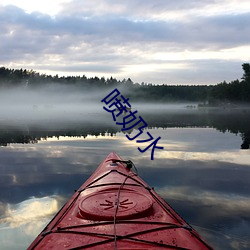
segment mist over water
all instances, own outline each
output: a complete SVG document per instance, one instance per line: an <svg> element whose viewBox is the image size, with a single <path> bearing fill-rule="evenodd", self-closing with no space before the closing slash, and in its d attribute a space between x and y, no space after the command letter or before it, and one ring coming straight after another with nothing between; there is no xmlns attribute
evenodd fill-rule
<svg viewBox="0 0 250 250"><path fill-rule="evenodd" d="M122 131L122 126L115 123L118 122L123 122L126 117L130 113L123 113L118 116L118 112L114 113L117 117L115 122L111 114L102 108L107 107L111 104L105 104L102 100L114 90L112 88L99 91L98 89L87 89L74 87L61 84L53 84L42 87L30 88L26 87L18 88L0 89L0 145L7 145L10 143L22 143L37 142L37 140L44 139L55 136L82 136L86 137L89 134L98 135L106 133L114 134ZM161 104L136 102L138 100L128 100L131 106L131 110L137 118L141 116L149 127L161 126L169 122L159 122L155 123L156 120L168 119L172 119L169 115L170 113L189 112L186 108L186 104ZM118 91L127 99L130 92L122 86ZM124 132L124 134L131 133L133 129ZM151 119L151 113L156 116ZM111 109L115 109L114 105Z"/></svg>
<svg viewBox="0 0 250 250"><path fill-rule="evenodd" d="M22 88L0 89L0 119L1 123L12 122L12 125L18 125L19 122L30 124L48 122L59 122L63 121L67 122L74 121L98 122L100 120L112 121L112 115L104 110L103 106L109 107L103 102L101 102L113 89L103 91L93 90L89 91L68 86L52 84L51 86L41 87L33 89L27 88ZM153 111L159 113L168 111L173 112L184 111L187 104L182 103L176 104L166 104L144 103L139 103L134 100L128 100L131 106L133 111L138 111L137 115L140 115L145 112L149 113ZM123 96L126 97L127 90L121 88L120 91Z"/></svg>
<svg viewBox="0 0 250 250"><path fill-rule="evenodd" d="M32 90L30 89L9 89L1 90L0 95L0 107L1 119L9 119L13 120L15 119L25 121L30 121L47 119L54 120L66 118L69 116L78 117L83 114L93 113L100 111L100 102L98 106L97 101L101 96L97 96L98 92L86 93L77 91L77 89L73 90L69 87L61 86L51 86L53 87L41 88Z"/></svg>

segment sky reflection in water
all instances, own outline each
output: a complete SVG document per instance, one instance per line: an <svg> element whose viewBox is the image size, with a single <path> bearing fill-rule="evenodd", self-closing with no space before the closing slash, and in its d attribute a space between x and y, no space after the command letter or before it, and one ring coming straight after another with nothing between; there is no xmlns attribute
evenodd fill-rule
<svg viewBox="0 0 250 250"><path fill-rule="evenodd" d="M147 129L153 135L162 137L159 144L164 147L164 151L155 149L154 161L150 161L150 150L143 154L136 149L139 145L142 149L144 145L128 140L123 133L118 133L114 136L87 136L86 138L60 137L40 141L36 144L11 144L7 147L1 147L0 152L1 161L0 166L1 187L0 200L0 239L3 249L21 249L27 247L62 205L83 182L87 179L109 152L114 150L125 159L131 159L137 167L140 175L149 185L154 186L157 192L168 202L213 245L218 249L250 249L250 200L249 196L250 192L249 182L250 178L250 151L237 149L241 142L241 137L228 132L223 133L211 128L180 128L154 129Z"/></svg>

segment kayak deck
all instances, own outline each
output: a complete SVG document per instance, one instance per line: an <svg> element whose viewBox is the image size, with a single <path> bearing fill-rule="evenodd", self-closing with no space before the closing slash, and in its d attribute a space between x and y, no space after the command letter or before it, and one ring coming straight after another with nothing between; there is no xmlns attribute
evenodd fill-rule
<svg viewBox="0 0 250 250"><path fill-rule="evenodd" d="M125 161L115 153L110 153L93 174L75 193L72 197L38 236L28 249L131 249L213 249L203 241L197 232L186 222L150 187L134 172L130 168L134 165L129 161Z"/></svg>

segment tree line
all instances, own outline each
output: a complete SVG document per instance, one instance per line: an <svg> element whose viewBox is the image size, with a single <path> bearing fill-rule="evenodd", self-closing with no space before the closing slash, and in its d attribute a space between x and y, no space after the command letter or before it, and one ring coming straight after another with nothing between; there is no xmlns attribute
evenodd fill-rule
<svg viewBox="0 0 250 250"><path fill-rule="evenodd" d="M225 81L221 83L214 86L211 90L211 92L209 96L209 103L212 104L218 104L222 102L227 103L250 103L250 65L249 63L245 63L241 65L244 72L242 77L241 80L237 79L228 83Z"/></svg>
<svg viewBox="0 0 250 250"><path fill-rule="evenodd" d="M154 85L151 83L134 83L130 78L121 80L111 77L106 79L103 77L91 77L89 78L84 75L80 76L64 76L60 77L57 75L54 76L45 74L41 74L33 70L19 69L11 69L3 67L0 67L0 87L8 88L11 87L36 88L43 86L47 86L51 84L63 84L69 86L80 88L84 91L88 91L94 89L102 90L106 89L123 87L126 91L126 97L129 97L134 102L139 101L168 102L180 101L201 102L207 105L224 105L230 103L250 103L250 64L247 63L242 64L243 74L242 78L228 82L224 81L215 85L169 85L165 84L159 85Z"/></svg>

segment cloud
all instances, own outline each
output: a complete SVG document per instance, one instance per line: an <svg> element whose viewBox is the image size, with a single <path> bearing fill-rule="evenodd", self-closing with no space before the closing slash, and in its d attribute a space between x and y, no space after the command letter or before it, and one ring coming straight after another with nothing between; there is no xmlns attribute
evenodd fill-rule
<svg viewBox="0 0 250 250"><path fill-rule="evenodd" d="M3 16L8 26L14 25L12 32L19 34L26 35L31 38L30 42L33 42L38 45L36 38L42 39L40 44L49 45L58 45L59 48L67 46L81 45L81 43L90 44L94 47L106 42L110 45L134 44L162 42L167 45L173 43L178 46L193 49L202 47L205 48L216 45L216 47L240 46L248 44L250 34L245 33L244 39L239 35L248 30L248 24L250 20L250 13L235 15L225 15L213 17L196 17L187 22L178 21L156 20L138 20L127 17L113 16L102 16L85 18L80 16L57 16L56 19L38 12L29 14L22 12L19 8L7 7ZM5 12L14 14L9 16ZM20 34L16 28L20 28ZM64 44L65 40L69 42Z"/></svg>
<svg viewBox="0 0 250 250"><path fill-rule="evenodd" d="M155 83L174 83L178 81L183 83L214 83L226 80L233 80L241 77L240 66L242 62L250 59L245 55L243 59L239 48L249 47L250 33L249 29L250 15L246 8L247 2L243 1L243 8L237 6L233 10L234 1L177 1L142 1L133 1L119 2L111 0L101 1L83 1L76 0L65 3L63 9L54 16L39 12L27 12L23 9L12 5L0 6L0 50L1 56L0 63L5 66L30 68L44 72L52 72L64 74L81 74L88 73L92 75L126 78L130 77L136 81L149 81ZM235 51L233 61L229 61L227 48ZM211 66L222 63L224 67L217 68ZM237 69L231 70L232 64L239 65ZM208 72L201 78L200 70ZM204 63L210 66L203 68ZM216 58L212 57L217 53ZM197 72L192 69L197 68Z"/></svg>
<svg viewBox="0 0 250 250"><path fill-rule="evenodd" d="M181 18L194 15L200 16L203 12L207 13L209 11L214 11L215 8L225 11L229 12L231 10L236 11L240 8L237 5L236 8L233 4L234 0L228 1L229 0L212 1L206 0L202 1L194 0L187 1L183 0L175 1L168 1L156 0L154 1L146 0L142 2L141 0L130 0L119 2L112 0L106 0L102 1L94 0L93 1L89 0L83 2L79 0L70 1L64 4L65 8L60 12L66 15L75 15L91 17L94 16L119 16L126 17L128 16L135 19L147 20L152 19L157 19L166 18L170 20L173 18ZM240 10L245 8L244 3L248 4L247 0L243 0ZM232 7L229 5L233 5Z"/></svg>

